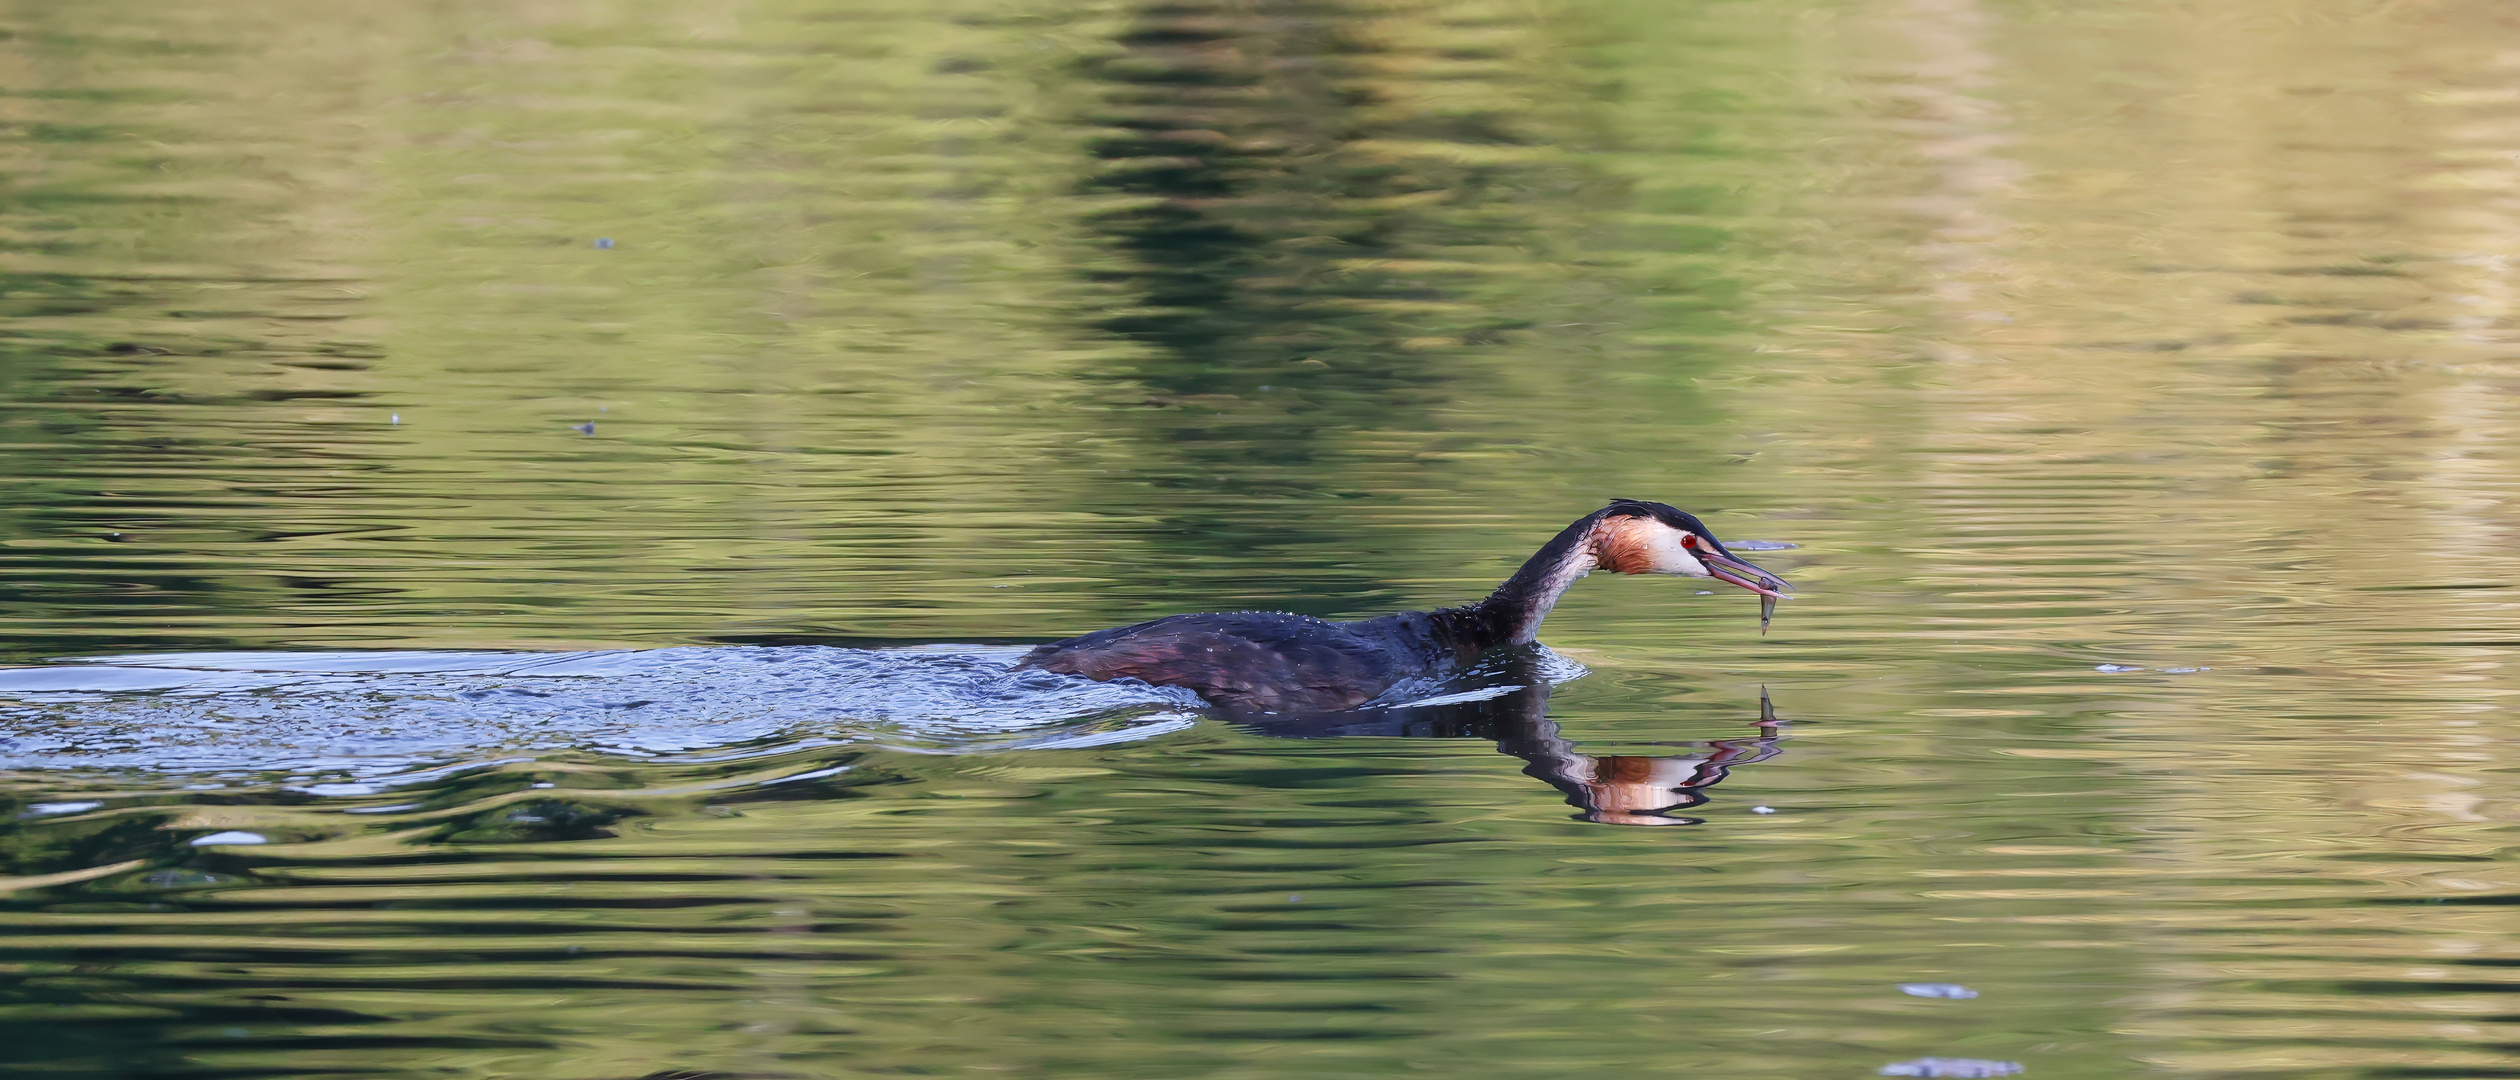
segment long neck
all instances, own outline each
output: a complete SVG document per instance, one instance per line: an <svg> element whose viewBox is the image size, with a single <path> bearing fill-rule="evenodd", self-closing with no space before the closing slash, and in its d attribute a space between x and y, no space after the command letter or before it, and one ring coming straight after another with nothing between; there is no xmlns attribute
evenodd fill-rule
<svg viewBox="0 0 2520 1080"><path fill-rule="evenodd" d="M1456 634L1467 653L1474 653L1501 645L1530 643L1566 588L1599 565L1598 530L1604 515L1594 514L1572 524L1548 542L1485 599L1466 607L1452 610L1457 620Z"/></svg>

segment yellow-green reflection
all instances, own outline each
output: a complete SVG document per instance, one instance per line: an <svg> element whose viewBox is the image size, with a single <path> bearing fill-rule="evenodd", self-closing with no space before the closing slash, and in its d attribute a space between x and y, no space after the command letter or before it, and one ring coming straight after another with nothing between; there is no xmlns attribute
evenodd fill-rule
<svg viewBox="0 0 2520 1080"><path fill-rule="evenodd" d="M1734 775L1688 830L1593 826L1488 739L1288 738L1214 724L1136 744L960 757L775 742L722 769L564 754L355 799L30 768L9 777L12 805L101 804L11 820L0 1065L31 1075L777 1075L990 1070L1021 1075L1853 1075L1927 1056L2023 1062L2034 1076L2485 1076L2510 1072L2509 769L2519 82L2504 8L2483 0L1996 3L1980 0L1486 3L230 5L94 0L0 11L0 312L0 621L11 660L185 647L536 647L764 639L1035 640L1176 610L1263 606L1341 615L1457 601L1485 589L1553 528L1615 494L1704 508L1720 533L1802 543L1778 561L1802 589L1762 640L1748 602L1669 582L1587 581L1552 618L1548 641L1594 669L1550 698L1546 721L1588 757L1683 757L1663 744L1736 739L1764 683L1799 726L1789 752ZM1912 980L1967 982L1971 1002L1901 998ZM255 848L187 846L220 829L272 837Z"/></svg>

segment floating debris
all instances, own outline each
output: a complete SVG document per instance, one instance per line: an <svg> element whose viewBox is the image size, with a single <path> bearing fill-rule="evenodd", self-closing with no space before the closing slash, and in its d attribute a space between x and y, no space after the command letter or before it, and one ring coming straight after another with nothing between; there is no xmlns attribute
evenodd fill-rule
<svg viewBox="0 0 2520 1080"><path fill-rule="evenodd" d="M2094 670L2106 673L2141 672L2144 668L2137 666L2104 663L2096 666Z"/></svg>
<svg viewBox="0 0 2520 1080"><path fill-rule="evenodd" d="M2213 670L2209 667L2167 667L2159 670L2163 673L2170 674L2184 674L2195 673Z"/></svg>
<svg viewBox="0 0 2520 1080"><path fill-rule="evenodd" d="M1751 812L1757 814L1773 814L1778 812L1775 808L1763 805L1751 807Z"/></svg>
<svg viewBox="0 0 2520 1080"><path fill-rule="evenodd" d="M594 434L595 426L592 420L584 423L576 425L572 425L572 429L582 434L590 436Z"/></svg>
<svg viewBox="0 0 2520 1080"><path fill-rule="evenodd" d="M2025 1068L2018 1062L1928 1057L1883 1066L1877 1070L1877 1075L1890 1076L1949 1078L1988 1078L2023 1074Z"/></svg>
<svg viewBox="0 0 2520 1080"><path fill-rule="evenodd" d="M1762 594L1759 596L1760 612L1760 631L1763 636L1767 633L1778 600L1774 595Z"/></svg>
<svg viewBox="0 0 2520 1080"><path fill-rule="evenodd" d="M1899 991L1910 996L1928 998L1962 1000L1979 997L1978 992L1962 985L1945 983L1911 983L1897 985Z"/></svg>
<svg viewBox="0 0 2520 1080"><path fill-rule="evenodd" d="M223 831L194 839L189 843L195 847L238 845L258 845L268 843L268 838L256 833L240 831Z"/></svg>

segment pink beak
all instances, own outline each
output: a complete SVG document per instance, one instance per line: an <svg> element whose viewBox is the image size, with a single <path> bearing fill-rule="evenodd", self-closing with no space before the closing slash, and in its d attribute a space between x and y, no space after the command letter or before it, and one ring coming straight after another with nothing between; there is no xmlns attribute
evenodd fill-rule
<svg viewBox="0 0 2520 1080"><path fill-rule="evenodd" d="M1728 552L1701 547L1693 553L1715 578L1764 596L1781 599L1792 591L1792 586L1779 577Z"/></svg>

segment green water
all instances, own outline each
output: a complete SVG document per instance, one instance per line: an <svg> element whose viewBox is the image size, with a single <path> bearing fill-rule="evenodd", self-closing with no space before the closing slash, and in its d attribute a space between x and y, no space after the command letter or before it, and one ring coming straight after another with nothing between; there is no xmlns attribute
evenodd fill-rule
<svg viewBox="0 0 2520 1080"><path fill-rule="evenodd" d="M2513 649L2520 545L2520 59L2507 6L2487 0L1613 0L1068 4L1014 0L350 4L87 0L0 9L0 663L223 650L579 650L709 646L636 721L598 698L633 680L330 683L121 692L0 694L0 1074L51 1077L722 1077L1871 1076L1934 1057L2045 1077L2520 1077ZM1617 495L1691 508L1799 587L1762 638L1750 596L1606 575L1577 585L1543 635L1584 677L1378 734L1238 727L1156 699L1022 699L987 722L893 707L929 654L886 654L773 704L755 661L776 647L1024 644L1178 611L1265 608L1344 618L1474 598L1562 525ZM1666 829L1586 822L1540 764L1572 754L1731 762ZM1900 983L1965 983L1965 1001L1903 995Z"/></svg>

